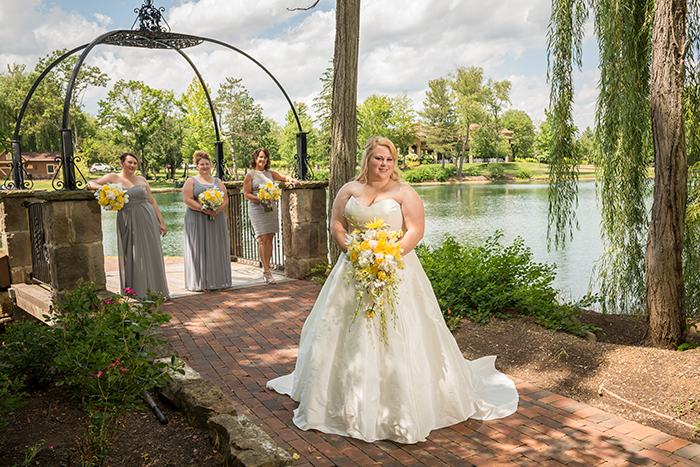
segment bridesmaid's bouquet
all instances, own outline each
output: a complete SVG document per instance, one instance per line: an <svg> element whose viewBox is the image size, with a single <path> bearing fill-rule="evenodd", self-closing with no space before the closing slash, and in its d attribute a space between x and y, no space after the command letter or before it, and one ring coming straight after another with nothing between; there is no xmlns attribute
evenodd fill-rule
<svg viewBox="0 0 700 467"><path fill-rule="evenodd" d="M279 188L279 184L275 182L267 182L265 185L260 187L257 194L258 199L260 199L261 203L265 205L267 213L273 211L272 204L273 202L278 200L281 195L281 192Z"/></svg>
<svg viewBox="0 0 700 467"><path fill-rule="evenodd" d="M391 311L392 317L395 325L397 316L395 306L398 299L398 292L397 287L400 281L397 272L404 267L399 240L403 235L402 231L392 231L388 229L383 219L376 219L359 228L350 221L354 228L352 232L347 235L346 242L348 249L347 255L353 268L345 276L356 279L357 299L358 304L351 321L354 323L358 314L361 310L368 319L374 319L375 312L379 312L381 339L387 345L386 331L387 327L387 309Z"/></svg>
<svg viewBox="0 0 700 467"><path fill-rule="evenodd" d="M198 200L201 206L205 209L217 210L223 203L223 193L219 190L214 188L210 188L203 192L198 195ZM210 215L208 220L215 220L215 216Z"/></svg>
<svg viewBox="0 0 700 467"><path fill-rule="evenodd" d="M95 196L98 201L98 204L107 211L119 211L129 201L129 196L122 188L122 183L111 183L103 185L100 189L96 191Z"/></svg>

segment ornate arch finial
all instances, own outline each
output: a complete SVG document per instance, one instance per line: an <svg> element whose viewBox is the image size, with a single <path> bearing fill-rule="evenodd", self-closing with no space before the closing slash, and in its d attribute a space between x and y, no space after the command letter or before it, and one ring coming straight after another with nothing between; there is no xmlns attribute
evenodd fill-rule
<svg viewBox="0 0 700 467"><path fill-rule="evenodd" d="M145 3L139 8L133 11L138 14L138 16L131 28L133 31L137 21L139 24L138 31L164 32L169 32L170 28L167 22L164 18L162 14L165 10L164 6L159 8L153 6L152 0L145 0ZM161 26L161 21L163 21L166 26Z"/></svg>

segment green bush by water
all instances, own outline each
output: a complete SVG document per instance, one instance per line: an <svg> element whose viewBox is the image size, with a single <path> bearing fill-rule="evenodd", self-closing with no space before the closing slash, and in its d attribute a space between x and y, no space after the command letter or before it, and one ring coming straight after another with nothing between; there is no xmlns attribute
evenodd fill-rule
<svg viewBox="0 0 700 467"><path fill-rule="evenodd" d="M488 238L482 247L459 245L452 236L447 235L439 248L429 248L422 244L416 247L416 251L429 278L441 309L449 325L454 328L459 317L466 317L482 325L494 318L508 319L511 311L534 317L536 322L547 329L567 332L581 337L588 332L597 332L597 328L580 322L577 318L582 307L590 305L593 297L581 302L557 304L557 290L552 286L557 266L533 262L531 250L525 246L522 238L516 238L510 246L501 245L502 232L497 231L494 236Z"/></svg>

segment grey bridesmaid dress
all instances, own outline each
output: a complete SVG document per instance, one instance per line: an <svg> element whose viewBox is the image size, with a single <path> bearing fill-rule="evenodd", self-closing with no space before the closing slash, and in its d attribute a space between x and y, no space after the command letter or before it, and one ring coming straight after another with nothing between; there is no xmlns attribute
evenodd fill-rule
<svg viewBox="0 0 700 467"><path fill-rule="evenodd" d="M117 214L117 231L121 294L125 295L124 290L127 286L133 290L138 298L143 298L147 296L147 291L160 292L165 299L170 297L164 264L158 218L153 208L148 201L146 186L136 185L124 190L129 196L129 200Z"/></svg>
<svg viewBox="0 0 700 467"><path fill-rule="evenodd" d="M226 216L223 212L216 216L214 220L210 220L208 215L199 211L195 211L187 207L184 222L184 249L185 283L186 289L193 291L216 290L232 286L230 252L228 228ZM202 184L195 177L191 177L194 183L193 192L195 200L199 194L211 188L219 188L218 178L214 178L213 184Z"/></svg>
<svg viewBox="0 0 700 467"><path fill-rule="evenodd" d="M267 211L265 205L261 203L248 201L248 212L256 237L262 235L273 233L278 233L279 229L277 202L272 203L273 211ZM268 182L274 182L270 170L260 171L252 169L250 170L252 185L252 194L256 196L260 187L265 185Z"/></svg>

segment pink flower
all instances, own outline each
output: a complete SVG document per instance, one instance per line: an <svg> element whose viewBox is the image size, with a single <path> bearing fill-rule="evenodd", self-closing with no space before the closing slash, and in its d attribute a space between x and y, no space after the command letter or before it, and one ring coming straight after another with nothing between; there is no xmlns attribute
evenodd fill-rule
<svg viewBox="0 0 700 467"><path fill-rule="evenodd" d="M131 295L135 296L136 294L136 293L132 288L128 287L127 286L124 290L124 293L127 295Z"/></svg>
<svg viewBox="0 0 700 467"><path fill-rule="evenodd" d="M112 298L105 300L105 304L113 304L114 302Z"/></svg>
<svg viewBox="0 0 700 467"><path fill-rule="evenodd" d="M98 378L102 376L103 372L103 371L100 370L97 374L93 374L92 376Z"/></svg>

